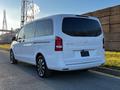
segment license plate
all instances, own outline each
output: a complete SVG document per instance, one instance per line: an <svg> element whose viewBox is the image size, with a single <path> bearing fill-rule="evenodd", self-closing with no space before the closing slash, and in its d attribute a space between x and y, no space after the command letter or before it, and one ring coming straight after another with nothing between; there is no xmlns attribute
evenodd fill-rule
<svg viewBox="0 0 120 90"><path fill-rule="evenodd" d="M81 51L81 55L82 57L86 57L89 56L89 51L83 51L85 50Z"/></svg>

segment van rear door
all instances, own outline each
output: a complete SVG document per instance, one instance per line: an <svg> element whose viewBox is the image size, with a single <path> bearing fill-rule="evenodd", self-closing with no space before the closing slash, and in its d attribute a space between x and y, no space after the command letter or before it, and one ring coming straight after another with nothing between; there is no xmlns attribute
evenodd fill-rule
<svg viewBox="0 0 120 90"><path fill-rule="evenodd" d="M64 54L64 58L66 58L65 62L68 64L75 63L81 63L95 61L94 59L89 60L91 59L82 60L82 59L89 58L97 57L102 55L101 51L103 48L102 49L103 44L102 41L103 39L102 32L100 24L97 20L88 18L68 17L66 18L64 18L62 24L63 40L63 46Z"/></svg>

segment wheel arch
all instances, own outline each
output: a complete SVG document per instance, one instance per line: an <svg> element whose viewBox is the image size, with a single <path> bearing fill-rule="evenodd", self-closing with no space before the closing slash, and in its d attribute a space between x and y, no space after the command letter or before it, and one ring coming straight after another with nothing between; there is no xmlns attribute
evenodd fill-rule
<svg viewBox="0 0 120 90"><path fill-rule="evenodd" d="M11 47L9 50L9 51L13 51Z"/></svg>
<svg viewBox="0 0 120 90"><path fill-rule="evenodd" d="M40 56L41 56L45 59L44 55L42 53L38 52L35 57L36 65L37 63L37 57ZM46 63L46 60L45 61Z"/></svg>

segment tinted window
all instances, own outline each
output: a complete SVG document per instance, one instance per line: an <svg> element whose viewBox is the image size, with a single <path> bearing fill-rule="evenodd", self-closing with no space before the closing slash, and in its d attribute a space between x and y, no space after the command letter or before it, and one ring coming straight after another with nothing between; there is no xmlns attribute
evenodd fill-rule
<svg viewBox="0 0 120 90"><path fill-rule="evenodd" d="M31 24L27 24L24 28L25 38L26 39L34 37L35 30L33 25L35 24L33 23L29 23Z"/></svg>
<svg viewBox="0 0 120 90"><path fill-rule="evenodd" d="M53 24L52 20L41 20L43 21L39 20L38 21L37 20L35 24L36 26L36 37L43 36L52 35L53 33Z"/></svg>
<svg viewBox="0 0 120 90"><path fill-rule="evenodd" d="M24 39L24 28L23 28L19 31L17 39Z"/></svg>
<svg viewBox="0 0 120 90"><path fill-rule="evenodd" d="M101 28L98 22L98 21L90 19L82 18L64 18L62 27L62 31L66 34L72 36L97 36L101 34Z"/></svg>

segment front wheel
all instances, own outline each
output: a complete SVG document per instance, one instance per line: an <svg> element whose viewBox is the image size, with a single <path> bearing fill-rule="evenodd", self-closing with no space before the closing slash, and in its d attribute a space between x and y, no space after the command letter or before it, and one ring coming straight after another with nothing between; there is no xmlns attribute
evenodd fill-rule
<svg viewBox="0 0 120 90"><path fill-rule="evenodd" d="M14 54L12 50L10 50L10 63L13 64L17 64L17 60L15 59Z"/></svg>
<svg viewBox="0 0 120 90"><path fill-rule="evenodd" d="M43 78L49 77L51 74L51 72L47 67L44 57L40 56L38 56L36 62L37 65L36 66L38 75Z"/></svg>

